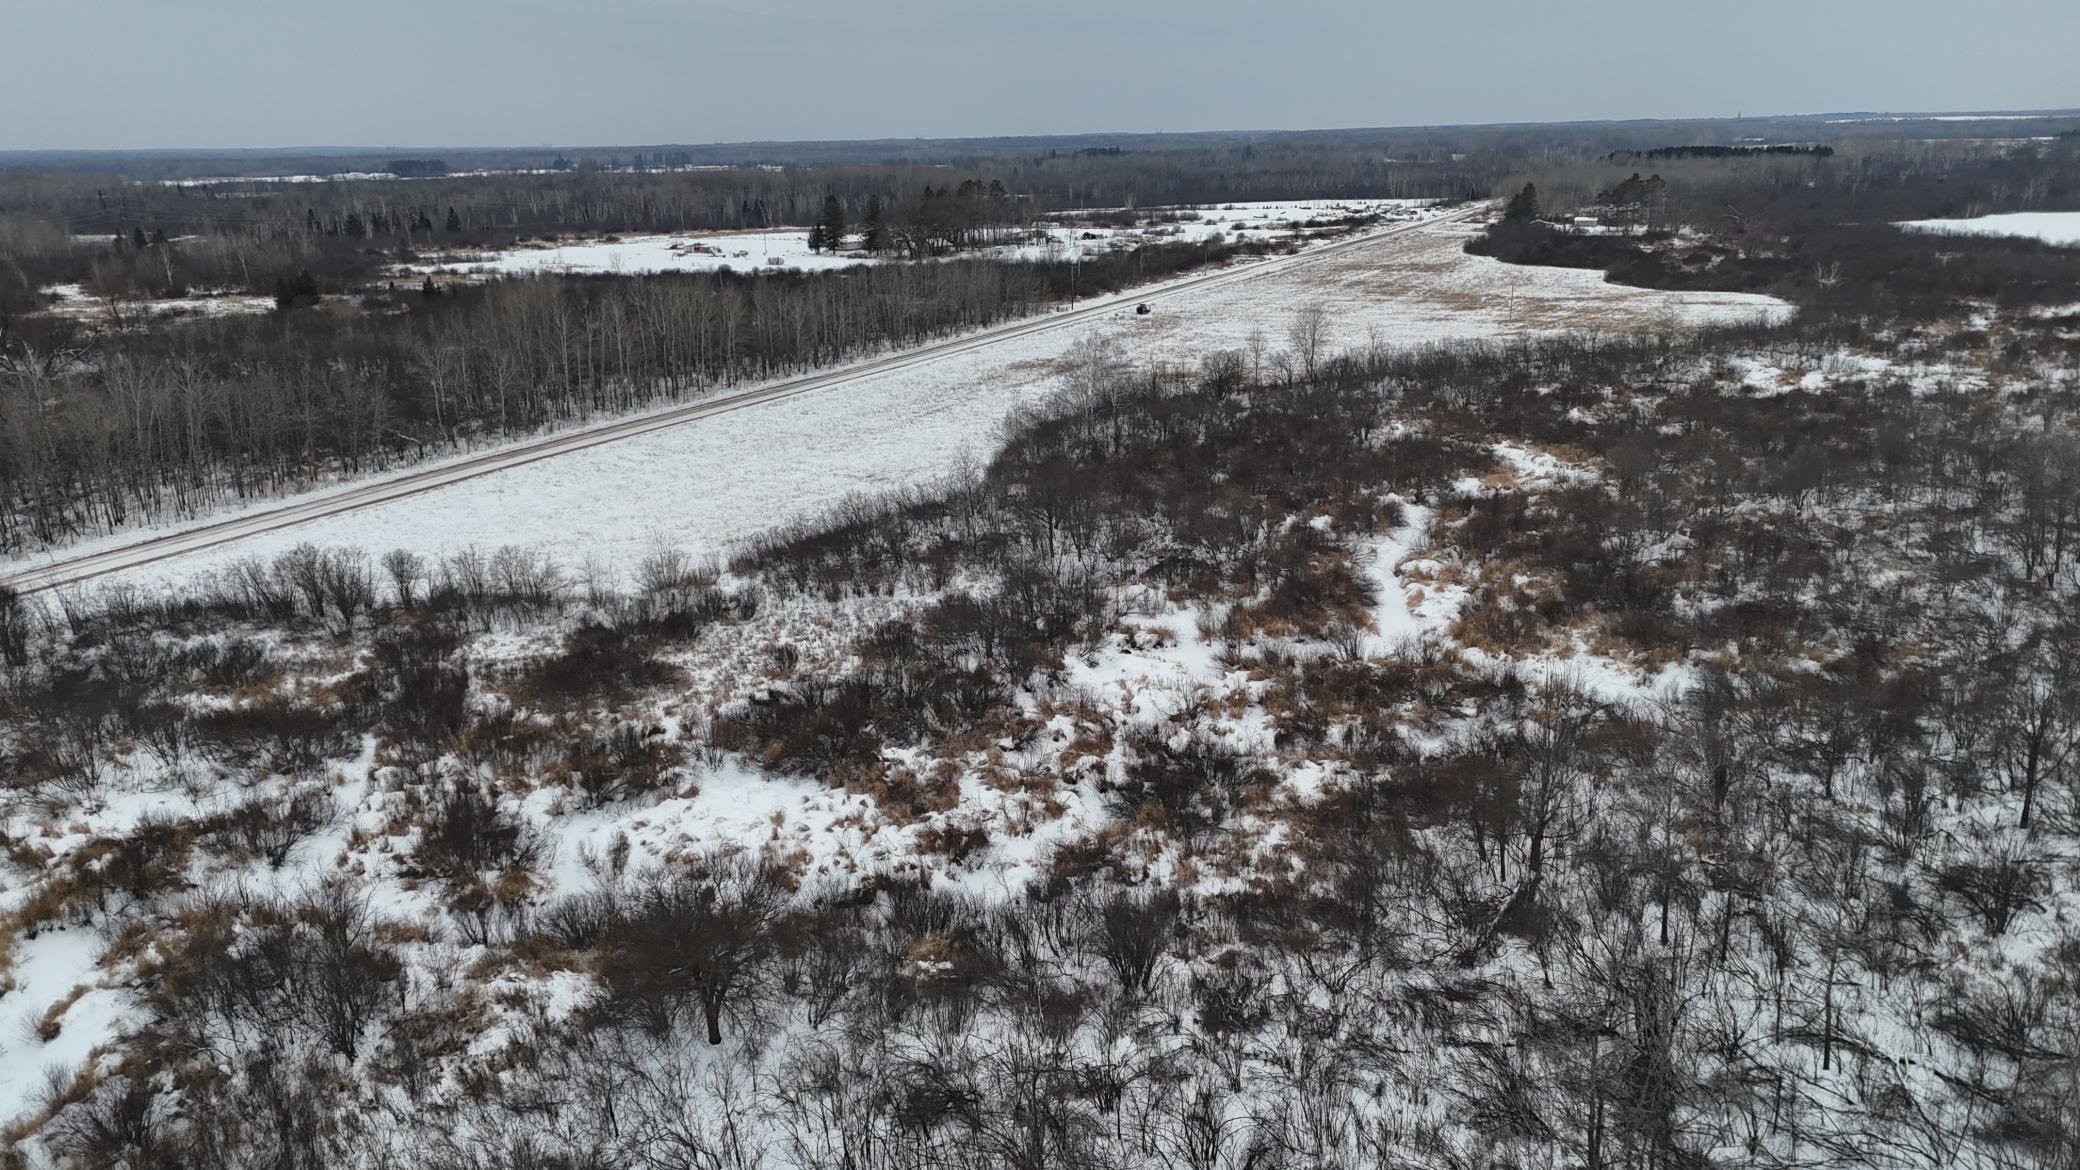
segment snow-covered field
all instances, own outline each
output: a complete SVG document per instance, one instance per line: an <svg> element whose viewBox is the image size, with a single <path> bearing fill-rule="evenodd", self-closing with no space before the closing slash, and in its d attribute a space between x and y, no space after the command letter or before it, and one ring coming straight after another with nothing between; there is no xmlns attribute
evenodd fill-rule
<svg viewBox="0 0 2080 1170"><path fill-rule="evenodd" d="M2080 246L2080 211L2030 212L1998 214L1969 218L1908 221L1898 225L1911 231L1941 234L2006 236L2037 239L2058 246Z"/></svg>
<svg viewBox="0 0 2080 1170"><path fill-rule="evenodd" d="M1450 222L1269 277L1178 295L1144 318L1125 308L1109 318L989 346L912 368L541 461L419 495L157 563L125 579L141 583L190 577L249 556L270 556L301 543L442 553L473 545L488 550L507 544L539 548L572 569L585 563L622 571L660 543L715 557L773 525L826 509L847 497L928 481L993 451L998 424L1013 408L1046 396L1089 345L1103 345L1119 361L1160 373L1190 371L1212 349L1250 350L1255 336L1267 364L1287 347L1286 330L1300 310L1319 305L1327 317L1325 353L1360 347L1590 330L1692 327L1780 316L1790 309L1772 298L1745 294L1669 293L1608 284L1594 271L1514 266L1461 251L1474 226ZM129 543L130 534L74 546L73 554Z"/></svg>
<svg viewBox="0 0 2080 1170"><path fill-rule="evenodd" d="M443 272L456 274L514 276L542 273L576 273L635 274L774 268L813 269L840 268L872 261L868 257L810 250L806 228L765 231L624 236L546 246L530 245L400 266L399 273Z"/></svg>
<svg viewBox="0 0 2080 1170"><path fill-rule="evenodd" d="M397 270L402 274L434 273L511 276L548 272L630 274L778 268L808 270L839 268L885 260L862 251L816 252L810 248L807 228L776 228L772 230L634 235L521 246L492 252L431 256ZM1426 214L1424 200L1359 199L1216 204L1141 209L1142 223L1126 227L1078 223L1094 214L1088 210L1058 213L1052 222L1009 233L1008 242L965 254L1033 261L1066 259L1145 242L1202 242L1220 238L1279 240L1307 230L1301 225L1336 221L1358 216L1408 221Z"/></svg>

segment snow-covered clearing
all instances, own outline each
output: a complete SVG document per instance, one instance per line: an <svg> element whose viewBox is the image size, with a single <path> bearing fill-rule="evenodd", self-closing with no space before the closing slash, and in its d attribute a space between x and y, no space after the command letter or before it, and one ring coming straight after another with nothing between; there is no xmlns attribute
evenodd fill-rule
<svg viewBox="0 0 2080 1170"><path fill-rule="evenodd" d="M829 252L811 250L807 228L776 228L768 230L666 233L526 244L487 253L432 254L396 270L401 274L441 273L482 276L513 276L548 272L622 274L767 269L820 270L887 262L887 258L856 250ZM1303 233L1306 225L1363 217L1412 220L1423 214L1425 200L1358 199L1216 204L1137 209L1139 223L1126 227L1079 223L1098 214L1110 218L1126 210L1066 211L1052 217L1056 222L1006 232L1009 242L961 254L1030 261L1063 260L1148 242L1206 242L1227 236L1239 240L1276 241Z"/></svg>
<svg viewBox="0 0 2080 1170"><path fill-rule="evenodd" d="M2037 239L2058 246L2080 246L2080 211L2006 213L1969 218L1916 220L1903 222L1899 226L1908 230L1936 234L2005 236Z"/></svg>
<svg viewBox="0 0 2080 1170"><path fill-rule="evenodd" d="M830 269L874 262L869 256L810 250L807 229L783 228L766 231L655 234L606 237L594 240L523 245L499 251L460 254L401 266L396 270L404 275L433 272L490 276L514 276L541 273L644 274L666 272L746 271L757 268Z"/></svg>
<svg viewBox="0 0 2080 1170"><path fill-rule="evenodd" d="M740 541L795 517L822 511L850 495L928 482L995 449L995 430L1011 410L1051 393L1082 347L1106 342L1118 360L1155 373L1191 371L1214 349L1248 350L1259 335L1267 362L1287 346L1285 331L1302 309L1318 305L1327 313L1324 353L1361 347L1582 331L1693 327L1778 317L1791 311L1780 300L1748 294L1663 292L1613 285L1594 271L1509 265L1461 251L1474 226L1449 222L1265 278L1181 294L1147 317L1126 308L1102 320L996 344L923 365L526 465L423 494L156 563L121 578L140 583L187 578L249 556L270 556L301 543L440 554L473 545L487 550L509 544L539 548L565 564L624 569L661 543L701 556L725 555ZM73 547L78 555L135 540L132 533Z"/></svg>

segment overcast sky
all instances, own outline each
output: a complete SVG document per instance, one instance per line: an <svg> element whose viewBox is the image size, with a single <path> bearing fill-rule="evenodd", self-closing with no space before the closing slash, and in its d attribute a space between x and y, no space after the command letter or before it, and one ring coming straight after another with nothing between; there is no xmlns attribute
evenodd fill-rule
<svg viewBox="0 0 2080 1170"><path fill-rule="evenodd" d="M1575 0L1288 0L1044 0L1009 5L970 0L361 0L0 0L0 149L343 145L404 146L607 144L1217 129L1270 129L1867 110L1932 111L2080 106L2080 3L2075 0Z"/></svg>

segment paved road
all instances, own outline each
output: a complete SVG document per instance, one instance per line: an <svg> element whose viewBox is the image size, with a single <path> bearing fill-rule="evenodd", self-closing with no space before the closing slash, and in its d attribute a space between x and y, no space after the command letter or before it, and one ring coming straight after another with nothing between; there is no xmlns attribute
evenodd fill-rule
<svg viewBox="0 0 2080 1170"><path fill-rule="evenodd" d="M590 447L930 363L1001 342L1064 328L1116 312L1123 306L1158 302L1186 293L1287 272L1435 224L1470 217L1485 208L1479 204L1444 216L1396 225L1318 246L1292 256L1263 260L1178 279L1155 288L1083 302L1073 309L1019 320L1003 326L785 382L693 402L509 446L368 483L316 492L267 508L77 556L56 555L39 564L0 576L0 583L27 594L86 581L356 509L381 504Z"/></svg>

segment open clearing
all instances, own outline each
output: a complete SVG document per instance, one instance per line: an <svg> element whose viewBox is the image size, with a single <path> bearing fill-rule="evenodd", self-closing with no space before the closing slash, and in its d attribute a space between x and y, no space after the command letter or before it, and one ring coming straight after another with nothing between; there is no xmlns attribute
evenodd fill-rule
<svg viewBox="0 0 2080 1170"><path fill-rule="evenodd" d="M2059 212L2026 212L1990 215L1971 218L1933 219L1904 222L1900 226L1908 230L1940 234L2005 236L2037 239L2057 246L2080 246L2080 211Z"/></svg>
<svg viewBox="0 0 2080 1170"><path fill-rule="evenodd" d="M1512 266L1461 251L1472 224L1440 221L1257 276L1175 291L1147 317L1134 313L1135 293L1073 324L1022 333L922 363L535 461L439 488L113 572L103 579L148 583L196 576L249 556L267 557L302 543L438 553L465 547L533 546L571 567L586 564L617 573L660 544L701 556L724 556L739 542L779 523L827 509L850 495L929 481L994 449L996 427L1010 411L1050 394L1086 346L1103 345L1112 358L1158 374L1195 368L1198 355L1224 348L1247 350L1259 334L1267 357L1285 348L1284 332L1298 311L1318 304L1328 313L1327 352L1374 344L1401 346L1444 340L1593 330L1693 327L1781 316L1789 307L1767 296L1715 293L1667 293L1607 284L1596 271ZM26 585L42 585L50 557L9 562L0 571ZM125 548L139 540L135 532L78 545L66 551L66 561ZM298 503L292 497L254 505L256 514Z"/></svg>

